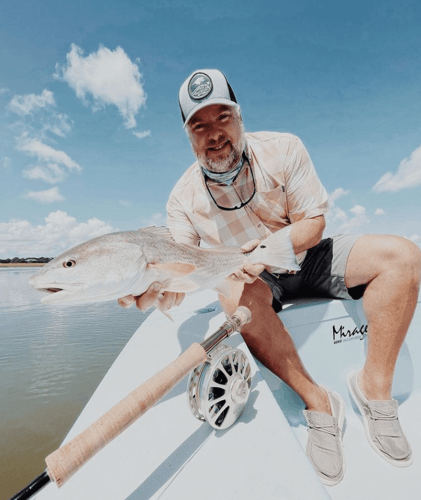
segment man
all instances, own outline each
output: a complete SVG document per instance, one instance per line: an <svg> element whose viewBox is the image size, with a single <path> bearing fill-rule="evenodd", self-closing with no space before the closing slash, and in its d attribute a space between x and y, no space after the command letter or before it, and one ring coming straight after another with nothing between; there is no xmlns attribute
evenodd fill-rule
<svg viewBox="0 0 421 500"><path fill-rule="evenodd" d="M212 246L228 245L241 246L246 253L273 232L290 242L301 271L289 272L282 264L271 268L246 263L231 276L231 297L219 296L224 309L230 316L239 305L250 307L253 321L243 328L242 334L252 353L301 396L306 405L305 415L309 428L307 454L324 484L333 485L342 480L344 472L342 437L344 418L344 402L340 395L317 384L303 366L293 342L277 315L283 300L304 295L312 295L346 299L359 299L363 294L363 304L368 323L369 344L366 361L362 370L351 375L348 381L350 391L363 416L368 440L376 452L391 464L401 467L412 464L412 452L398 421L397 402L391 398L392 380L397 357L415 310L420 282L421 253L417 246L404 238L381 235L340 235L323 240L324 216L328 209L327 194L316 174L310 158L300 139L290 134L264 132L251 134L244 133L242 118L235 96L224 75L216 70L200 70L193 73L180 88L179 101L184 124L197 160L184 174L173 189L167 205L169 229L176 241L196 245L203 241ZM134 302L144 311L159 300L166 309L179 304L184 294L160 293L160 284L156 283L141 297L130 296L119 300L120 305L129 306Z"/></svg>

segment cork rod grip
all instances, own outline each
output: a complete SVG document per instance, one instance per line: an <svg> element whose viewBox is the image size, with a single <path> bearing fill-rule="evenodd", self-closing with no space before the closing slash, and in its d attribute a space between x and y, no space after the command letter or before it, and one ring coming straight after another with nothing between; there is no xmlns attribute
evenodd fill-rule
<svg viewBox="0 0 421 500"><path fill-rule="evenodd" d="M206 360L207 356L204 348L195 342L174 361L128 395L95 422L87 429L50 455L46 457L47 471L48 475L59 487L73 475L78 469L107 444L116 437L163 397L186 375L193 369Z"/></svg>

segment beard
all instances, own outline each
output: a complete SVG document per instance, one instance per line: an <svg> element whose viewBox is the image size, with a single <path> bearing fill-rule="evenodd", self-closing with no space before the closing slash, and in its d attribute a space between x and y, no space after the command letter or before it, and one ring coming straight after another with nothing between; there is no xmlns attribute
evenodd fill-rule
<svg viewBox="0 0 421 500"><path fill-rule="evenodd" d="M239 138L233 145L230 141L230 151L227 157L215 160L208 158L205 154L201 154L197 155L193 149L193 151L200 165L206 168L212 172L219 173L225 173L233 169L237 165L240 160L245 147L245 142L244 127L241 122L241 133Z"/></svg>

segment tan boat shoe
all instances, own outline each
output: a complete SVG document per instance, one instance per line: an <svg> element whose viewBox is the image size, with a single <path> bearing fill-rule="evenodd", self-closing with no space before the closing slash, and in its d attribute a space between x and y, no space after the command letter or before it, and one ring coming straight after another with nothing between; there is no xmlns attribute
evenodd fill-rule
<svg viewBox="0 0 421 500"><path fill-rule="evenodd" d="M345 461L342 442L345 417L345 403L340 395L322 386L326 391L329 398L332 414L303 410L303 412L308 424L308 439L306 451L308 457L324 485L331 486L338 484L344 478L345 468Z"/></svg>
<svg viewBox="0 0 421 500"><path fill-rule="evenodd" d="M391 464L398 467L405 467L409 466L413 463L412 450L410 445L403 432L398 419L398 403L395 399L385 400L367 400L358 385L358 377L359 371L355 371L348 376L347 384L351 395L361 414L366 435L368 441L377 454Z"/></svg>

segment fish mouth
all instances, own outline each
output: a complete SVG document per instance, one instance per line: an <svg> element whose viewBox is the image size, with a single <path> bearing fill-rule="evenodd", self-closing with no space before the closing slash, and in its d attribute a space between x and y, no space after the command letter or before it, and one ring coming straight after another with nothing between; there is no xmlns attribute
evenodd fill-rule
<svg viewBox="0 0 421 500"><path fill-rule="evenodd" d="M37 288L37 291L50 293L56 293L64 290L61 288Z"/></svg>
<svg viewBox="0 0 421 500"><path fill-rule="evenodd" d="M61 295L65 292L81 292L84 288L83 283L67 283L69 284L49 282L45 283L37 283L33 280L29 279L29 283L36 291L43 292L48 294L46 298L50 297L52 295Z"/></svg>

